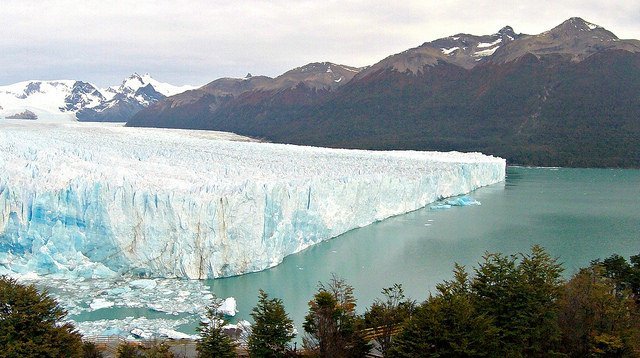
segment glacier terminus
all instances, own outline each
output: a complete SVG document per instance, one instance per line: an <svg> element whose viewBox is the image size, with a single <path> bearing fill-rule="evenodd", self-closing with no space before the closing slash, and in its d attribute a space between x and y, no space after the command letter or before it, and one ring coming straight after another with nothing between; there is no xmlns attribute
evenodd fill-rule
<svg viewBox="0 0 640 358"><path fill-rule="evenodd" d="M284 257L358 227L421 208L437 200L466 193L480 187L503 181L505 177L505 160L478 153L344 150L265 143L227 133L179 130L129 128L116 124L3 120L0 124L0 273L90 278L109 278L123 276L205 279L231 276L262 270L279 264Z"/></svg>

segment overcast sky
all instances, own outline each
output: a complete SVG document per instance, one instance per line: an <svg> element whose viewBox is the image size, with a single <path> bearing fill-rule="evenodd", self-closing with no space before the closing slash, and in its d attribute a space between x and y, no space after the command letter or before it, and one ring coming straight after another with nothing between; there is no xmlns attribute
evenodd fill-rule
<svg viewBox="0 0 640 358"><path fill-rule="evenodd" d="M176 84L204 84L220 77L242 77L247 73L276 76L292 68L316 61L327 61L356 66L370 65L389 55L417 46L424 42L462 32L480 35L494 33L507 24L520 33L537 34L553 27L572 16L578 16L608 29L620 37L640 39L640 1L566 0L505 1L501 0L460 1L456 0L328 1L156 0L115 1L27 0L0 0L0 85L31 79L76 79L88 81L101 86L116 84L133 72L149 72L155 79Z"/></svg>

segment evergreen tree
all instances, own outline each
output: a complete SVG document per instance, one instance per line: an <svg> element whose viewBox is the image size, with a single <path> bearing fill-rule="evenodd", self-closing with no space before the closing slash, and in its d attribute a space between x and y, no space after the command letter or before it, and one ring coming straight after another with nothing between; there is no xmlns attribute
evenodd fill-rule
<svg viewBox="0 0 640 358"><path fill-rule="evenodd" d="M53 298L49 297L46 292L40 292L32 285L27 286L17 283L15 279L0 275L0 357L83 357L83 344L80 336L72 324L64 321L66 313Z"/></svg>
<svg viewBox="0 0 640 358"><path fill-rule="evenodd" d="M248 345L251 355L255 357L284 357L286 353L290 349L289 342L295 337L293 321L288 316L280 299L273 298L269 299L267 293L259 289L259 297L257 306L253 308L251 315L255 323L251 327L251 335L249 336Z"/></svg>
<svg viewBox="0 0 640 358"><path fill-rule="evenodd" d="M209 322L201 322L197 329L200 335L196 348L199 357L236 358L236 345L230 337L224 333L223 326L227 323L223 314L218 310L223 302L214 295L212 299L212 303L207 309L206 315Z"/></svg>
<svg viewBox="0 0 640 358"><path fill-rule="evenodd" d="M356 300L353 294L353 287L347 284L344 280L333 275L328 284L319 284L318 292L314 295L314 299L309 302L309 312L305 318L304 329L307 334L303 339L305 348L316 353L321 357L343 358L348 357L362 357L370 350L370 346L366 343L359 332L364 326L364 321L355 314Z"/></svg>
<svg viewBox="0 0 640 358"><path fill-rule="evenodd" d="M531 253L522 255L520 263L518 267L524 286L526 301L526 310L522 313L523 319L522 324L526 327L522 332L524 341L523 354L528 357L545 357L557 350L561 333L558 324L558 308L557 303L562 293L563 283L562 275L563 267L540 246L534 245L531 249Z"/></svg>
<svg viewBox="0 0 640 358"><path fill-rule="evenodd" d="M530 254L515 256L506 256L502 254L486 254L483 261L475 271L476 275L471 280L462 266L456 265L454 272L454 280L437 285L437 294L430 297L404 326L402 331L395 339L388 355L394 357L429 356L473 356L544 357L555 355L558 349L560 330L557 322L558 314L557 303L562 289L561 266L540 247L533 246Z"/></svg>

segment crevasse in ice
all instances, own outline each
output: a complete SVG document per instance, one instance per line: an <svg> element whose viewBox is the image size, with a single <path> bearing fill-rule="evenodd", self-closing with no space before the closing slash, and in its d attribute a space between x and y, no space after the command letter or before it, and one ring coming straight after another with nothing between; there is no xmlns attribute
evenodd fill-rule
<svg viewBox="0 0 640 358"><path fill-rule="evenodd" d="M79 277L109 277L127 274L150 277L214 278L253 272L277 265L286 256L355 228L392 216L415 210L439 199L466 193L480 187L505 180L505 160L477 153L397 151L384 152L319 148L254 142L231 134L177 130L127 128L115 125L67 123L29 123L5 120L0 125L0 271Z"/></svg>

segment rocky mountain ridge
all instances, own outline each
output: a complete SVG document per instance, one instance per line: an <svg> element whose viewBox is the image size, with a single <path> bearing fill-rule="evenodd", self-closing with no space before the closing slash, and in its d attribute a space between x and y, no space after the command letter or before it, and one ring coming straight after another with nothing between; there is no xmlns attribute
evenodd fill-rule
<svg viewBox="0 0 640 358"><path fill-rule="evenodd" d="M275 78L252 76L242 79L218 79L201 88L161 100L136 114L126 125L221 130L283 143L347 148L479 151L503 157L513 164L554 166L607 167L640 167L640 41L620 39L608 30L579 18L570 18L558 26L537 35L518 34L509 25L490 35L459 34L432 41L388 57L373 65L361 69L327 63L315 63L295 69Z"/></svg>
<svg viewBox="0 0 640 358"><path fill-rule="evenodd" d="M217 113L225 113L229 111L241 110L246 106L251 107L267 101L272 105L278 106L285 103L292 106L303 104L316 103L345 84L351 81L360 70L359 68L326 62L317 62L308 64L288 71L274 78L263 76L253 76L249 74L244 78L223 78L215 80L200 88L182 93L162 100L139 112L126 124L130 126L157 126L179 128L201 128L200 120L213 116Z"/></svg>

